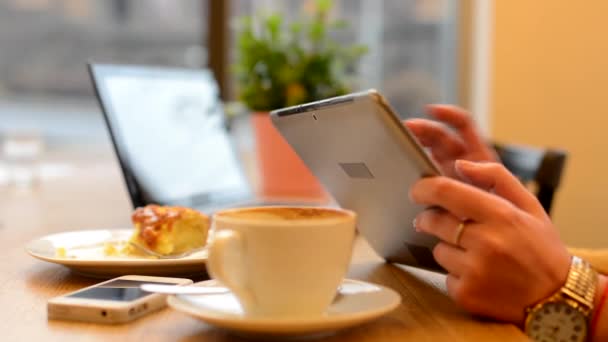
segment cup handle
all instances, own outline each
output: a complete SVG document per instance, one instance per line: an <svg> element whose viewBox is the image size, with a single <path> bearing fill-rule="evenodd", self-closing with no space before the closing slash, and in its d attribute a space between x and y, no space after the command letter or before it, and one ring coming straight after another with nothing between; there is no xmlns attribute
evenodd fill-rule
<svg viewBox="0 0 608 342"><path fill-rule="evenodd" d="M218 280L231 290L242 303L245 307L253 304L253 296L247 285L247 276L243 256L244 240L241 234L235 231L229 230L220 230L214 234L210 244L207 263L209 274L214 278Z"/></svg>

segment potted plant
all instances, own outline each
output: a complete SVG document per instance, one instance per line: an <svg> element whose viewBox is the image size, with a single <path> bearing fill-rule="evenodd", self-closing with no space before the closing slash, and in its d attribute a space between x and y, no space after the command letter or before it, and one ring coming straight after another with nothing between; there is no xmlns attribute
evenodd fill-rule
<svg viewBox="0 0 608 342"><path fill-rule="evenodd" d="M257 21L250 17L242 18L237 36L237 58L234 70L236 77L239 97L252 113L252 123L255 131L257 156L261 177L261 191L263 195L271 197L320 197L323 193L322 187L272 125L267 113L271 110L345 94L350 90L348 86L351 81L360 57L365 53L366 47L357 44L345 45L336 41L332 34L346 27L346 22L342 20L331 20L329 16L332 3L328 0L317 0L296 21L286 24L280 14L269 15Z"/></svg>

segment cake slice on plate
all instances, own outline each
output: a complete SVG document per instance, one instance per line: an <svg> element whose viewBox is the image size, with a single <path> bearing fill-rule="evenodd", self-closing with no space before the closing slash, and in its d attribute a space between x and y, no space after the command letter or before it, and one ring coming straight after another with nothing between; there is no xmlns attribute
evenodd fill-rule
<svg viewBox="0 0 608 342"><path fill-rule="evenodd" d="M130 241L140 246L145 247L159 254L164 255L180 254L194 249L202 247L206 244L210 223L209 217L202 213L191 208L172 206L147 205L136 209L132 215L132 221L136 230L131 237Z"/></svg>

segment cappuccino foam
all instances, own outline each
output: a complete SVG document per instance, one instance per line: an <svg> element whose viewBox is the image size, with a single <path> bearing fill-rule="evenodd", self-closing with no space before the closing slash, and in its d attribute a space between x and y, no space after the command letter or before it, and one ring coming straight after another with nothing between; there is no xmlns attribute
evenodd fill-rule
<svg viewBox="0 0 608 342"><path fill-rule="evenodd" d="M266 221L270 220L275 221L300 221L319 220L343 218L350 217L347 213L329 208L283 207L259 207L255 208L251 208L237 209L219 214L222 216L239 219Z"/></svg>

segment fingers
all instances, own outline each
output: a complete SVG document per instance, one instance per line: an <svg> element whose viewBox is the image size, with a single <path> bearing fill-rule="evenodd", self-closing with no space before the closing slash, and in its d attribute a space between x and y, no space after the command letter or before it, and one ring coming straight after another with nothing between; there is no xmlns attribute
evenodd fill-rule
<svg viewBox="0 0 608 342"><path fill-rule="evenodd" d="M478 132L477 132L474 124L469 114L463 109L455 106L447 105L430 105L426 107L430 115L438 120L447 124L456 129L460 134L467 145L474 145L480 147L485 144Z"/></svg>
<svg viewBox="0 0 608 342"><path fill-rule="evenodd" d="M446 278L446 285L447 291L449 296L454 299L459 297L459 295L461 292L461 283L460 278L452 274L448 274Z"/></svg>
<svg viewBox="0 0 608 342"><path fill-rule="evenodd" d="M439 123L422 119L412 119L405 122L405 124L418 139L422 145L431 149L434 156L438 161L460 155L465 152L466 147L463 141L455 134L450 131L443 125Z"/></svg>
<svg viewBox="0 0 608 342"><path fill-rule="evenodd" d="M441 121L449 125L458 130L466 129L473 126L469 115L464 109L451 105L436 104L432 104L427 106L427 110L428 114Z"/></svg>
<svg viewBox="0 0 608 342"><path fill-rule="evenodd" d="M446 211L441 209L434 209L427 209L418 214L415 220L415 227L417 231L421 231L435 236L445 242L453 245L457 244L456 238L458 227L463 221ZM465 227L459 239L458 245L466 249L471 247L474 243L474 237L467 231L467 227Z"/></svg>
<svg viewBox="0 0 608 342"><path fill-rule="evenodd" d="M516 206L525 211L534 215L546 215L546 213L536 197L526 189L522 183L501 164L497 163L478 163L461 160L455 162L455 169L458 174L472 184L488 191L490 191L514 204Z"/></svg>
<svg viewBox="0 0 608 342"><path fill-rule="evenodd" d="M505 205L513 207L509 202L497 196L475 187L456 180L441 176L423 178L418 181L411 187L409 195L411 200L416 203L427 206L434 206L443 208L462 220L467 219L471 219L478 222L494 221L497 216L497 210L504 210Z"/></svg>
<svg viewBox="0 0 608 342"><path fill-rule="evenodd" d="M443 267L448 273L453 275L459 278L463 273L467 271L467 257L466 253L463 249L459 248L447 243L443 242L439 242L433 249L433 255L437 263Z"/></svg>

